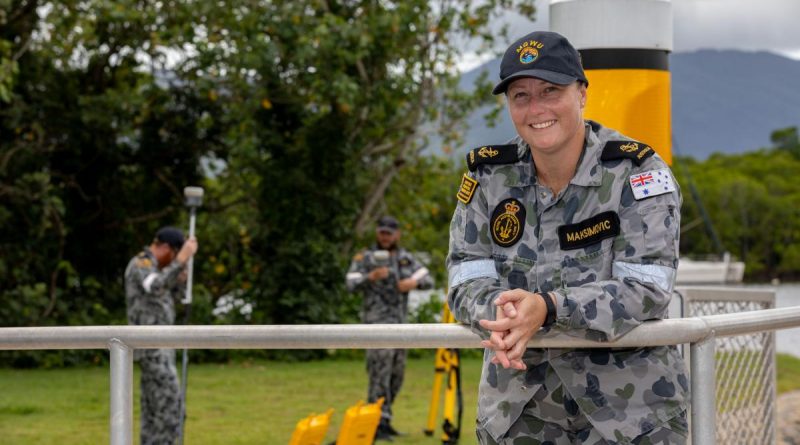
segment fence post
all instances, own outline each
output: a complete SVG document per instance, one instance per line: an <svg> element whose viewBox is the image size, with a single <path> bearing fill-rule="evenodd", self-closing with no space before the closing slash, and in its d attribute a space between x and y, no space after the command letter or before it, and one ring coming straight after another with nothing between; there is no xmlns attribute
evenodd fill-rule
<svg viewBox="0 0 800 445"><path fill-rule="evenodd" d="M132 397L133 387L133 350L117 339L109 340L110 357L110 445L133 445L133 401Z"/></svg>
<svg viewBox="0 0 800 445"><path fill-rule="evenodd" d="M716 444L716 407L715 354L715 344L716 338L713 331L710 336L700 341L691 344L690 360L691 364L691 405L691 436L693 445L711 445Z"/></svg>

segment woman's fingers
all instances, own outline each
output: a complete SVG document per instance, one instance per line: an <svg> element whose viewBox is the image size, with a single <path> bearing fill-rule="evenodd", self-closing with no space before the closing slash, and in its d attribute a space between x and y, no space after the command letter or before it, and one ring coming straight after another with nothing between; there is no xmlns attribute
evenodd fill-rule
<svg viewBox="0 0 800 445"><path fill-rule="evenodd" d="M517 311L515 306L513 302L507 302L501 305L500 307L508 318L515 318L517 315Z"/></svg>

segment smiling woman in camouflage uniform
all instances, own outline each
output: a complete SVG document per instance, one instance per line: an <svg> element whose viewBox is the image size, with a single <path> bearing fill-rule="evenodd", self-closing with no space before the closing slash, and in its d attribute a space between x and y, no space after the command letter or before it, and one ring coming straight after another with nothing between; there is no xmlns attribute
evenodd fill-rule
<svg viewBox="0 0 800 445"><path fill-rule="evenodd" d="M450 283L449 304L456 318L484 337L485 355L480 387L477 434L481 444L685 444L688 386L683 360L674 346L621 349L527 349L527 341L537 333L556 332L603 341L615 340L646 320L666 318L677 266L681 195L668 167L650 147L582 117L588 84L577 52L565 38L552 32L533 32L509 46L501 62L500 81L493 94L505 93L517 136L507 145L481 147L467 153L468 172L463 176L450 233L450 250L447 261Z"/></svg>

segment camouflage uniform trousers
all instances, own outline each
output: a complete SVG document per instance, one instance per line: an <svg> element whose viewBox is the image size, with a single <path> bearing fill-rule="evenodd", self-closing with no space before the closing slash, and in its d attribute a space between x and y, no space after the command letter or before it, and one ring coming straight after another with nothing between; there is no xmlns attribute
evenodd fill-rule
<svg viewBox="0 0 800 445"><path fill-rule="evenodd" d="M180 389L175 362L175 351L171 349L160 349L156 350L142 350L138 358L141 370L141 445L173 445L178 439L180 432L181 404Z"/></svg>
<svg viewBox="0 0 800 445"><path fill-rule="evenodd" d="M366 351L367 367L369 378L368 399L371 404L377 401L380 397L384 397L384 402L382 406L381 423L386 424L392 419L392 411L391 406L400 391L403 382L406 359L406 349L375 349Z"/></svg>
<svg viewBox="0 0 800 445"><path fill-rule="evenodd" d="M509 430L499 441L495 441L488 432L478 424L476 431L479 443L483 445L613 445L631 444L636 445L683 445L687 444L688 428L685 410L670 420L639 436L629 442L624 439L620 442L606 440L594 429L573 398L565 389L552 367L548 366L544 383L527 404L519 418L514 422Z"/></svg>

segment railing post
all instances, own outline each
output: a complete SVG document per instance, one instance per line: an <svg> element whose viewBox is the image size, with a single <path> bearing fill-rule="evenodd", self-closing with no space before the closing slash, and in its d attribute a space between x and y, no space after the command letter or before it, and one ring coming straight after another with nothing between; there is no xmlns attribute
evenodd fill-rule
<svg viewBox="0 0 800 445"><path fill-rule="evenodd" d="M691 353L690 357L691 367L691 386L692 396L691 421L692 445L716 445L716 407L715 354L715 337L713 330L710 336L698 342L691 344Z"/></svg>
<svg viewBox="0 0 800 445"><path fill-rule="evenodd" d="M110 354L110 445L133 445L133 400L132 396L133 388L133 350L117 339L111 339L109 343Z"/></svg>

